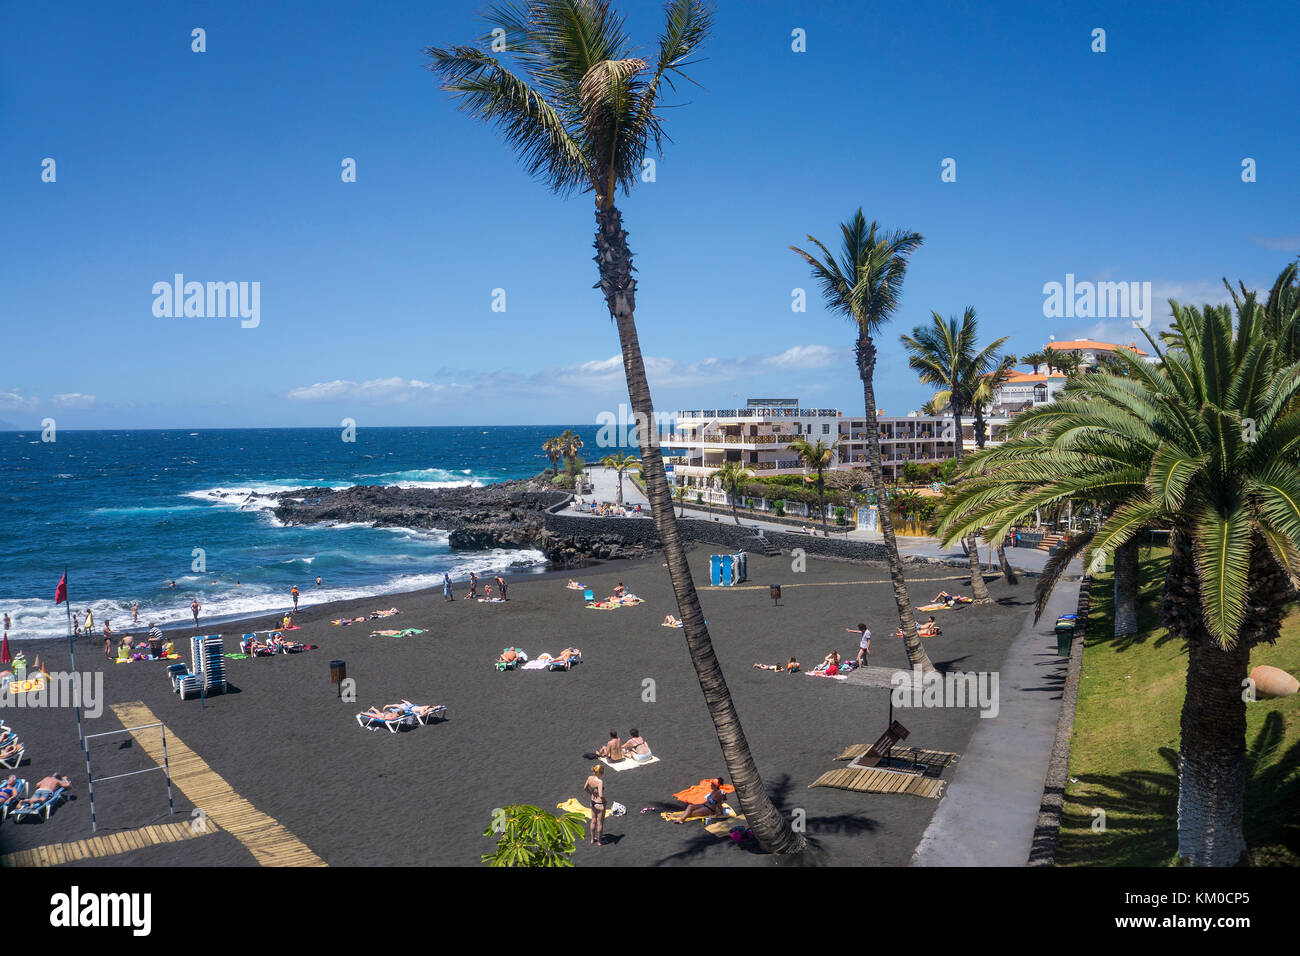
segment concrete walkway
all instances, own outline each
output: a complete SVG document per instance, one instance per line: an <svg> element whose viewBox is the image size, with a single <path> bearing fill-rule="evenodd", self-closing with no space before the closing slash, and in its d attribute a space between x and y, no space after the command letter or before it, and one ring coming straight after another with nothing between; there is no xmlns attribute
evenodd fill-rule
<svg viewBox="0 0 1300 956"><path fill-rule="evenodd" d="M592 493L582 496L584 501L613 504L617 499L618 475L614 470L600 466L586 467L584 473L592 483ZM634 508L638 503L646 510L649 505L648 499L625 471L623 478L624 507ZM573 514L582 514L580 511Z"/></svg>
<svg viewBox="0 0 1300 956"><path fill-rule="evenodd" d="M1057 728L1068 661L1057 657L1054 625L1058 615L1076 612L1082 566L1076 561L1067 571L1076 580L1059 582L1037 626L1030 613L1010 648L999 674L999 711L997 717L980 720L965 753L957 763L946 792L911 861L914 866L1025 866L1030 852Z"/></svg>

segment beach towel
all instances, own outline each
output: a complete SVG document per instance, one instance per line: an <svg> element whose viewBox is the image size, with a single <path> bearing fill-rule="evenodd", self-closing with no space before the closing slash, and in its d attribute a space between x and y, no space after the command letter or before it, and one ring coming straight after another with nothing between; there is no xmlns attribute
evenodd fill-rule
<svg viewBox="0 0 1300 956"><path fill-rule="evenodd" d="M586 605L586 609L617 609L620 605L614 603L602 602L593 602Z"/></svg>
<svg viewBox="0 0 1300 956"><path fill-rule="evenodd" d="M378 610L371 612L370 617L371 619L380 618L384 618L396 615L402 612L395 607L384 610Z"/></svg>
<svg viewBox="0 0 1300 956"><path fill-rule="evenodd" d="M241 653L228 653L224 655L227 659L234 660L241 660L248 659L249 655Z"/></svg>
<svg viewBox="0 0 1300 956"><path fill-rule="evenodd" d="M370 636L397 637L406 637L418 635L425 633L427 629L411 628L403 629L388 629L378 630L370 632Z"/></svg>
<svg viewBox="0 0 1300 956"><path fill-rule="evenodd" d="M696 785L694 785L672 795L683 803L692 804L702 804L711 791L713 778L704 778ZM735 793L734 785L723 784L720 790L725 794Z"/></svg>
<svg viewBox="0 0 1300 956"><path fill-rule="evenodd" d="M549 664L549 658L545 659L539 658L540 659L529 661L521 666L523 670L543 670L547 668Z"/></svg>
<svg viewBox="0 0 1300 956"><path fill-rule="evenodd" d="M608 759L603 757L599 758L601 762L617 772L634 769L638 767L645 766L658 762L660 762L658 756L652 756L649 760L641 761L636 761L629 757L617 762L612 762Z"/></svg>
<svg viewBox="0 0 1300 956"><path fill-rule="evenodd" d="M706 832L721 838L729 838L732 827L741 821L746 820L744 816L735 812L732 808L724 805L725 815L720 818L694 817L688 819L685 823L701 822ZM676 818L680 816L681 811L666 811L659 814L662 819L669 822L675 822Z"/></svg>
<svg viewBox="0 0 1300 956"><path fill-rule="evenodd" d="M581 813L586 819L590 820L592 815L590 807L583 804L576 798L569 798L569 799L557 805L557 809L569 813ZM607 807L604 814L607 819L609 817L611 808Z"/></svg>
<svg viewBox="0 0 1300 956"><path fill-rule="evenodd" d="M684 628L684 622L680 622L676 624L661 623L661 626L665 627L674 628Z"/></svg>
<svg viewBox="0 0 1300 956"><path fill-rule="evenodd" d="M949 605L942 603L937 603L935 604L930 604L917 606L916 610L929 612L939 610L950 609Z"/></svg>
<svg viewBox="0 0 1300 956"><path fill-rule="evenodd" d="M504 599L500 598L478 598L478 603L505 603Z"/></svg>
<svg viewBox="0 0 1300 956"><path fill-rule="evenodd" d="M847 675L842 673L833 675L828 674L822 671L812 670L813 671L803 672L810 676L820 677L842 681L847 679Z"/></svg>

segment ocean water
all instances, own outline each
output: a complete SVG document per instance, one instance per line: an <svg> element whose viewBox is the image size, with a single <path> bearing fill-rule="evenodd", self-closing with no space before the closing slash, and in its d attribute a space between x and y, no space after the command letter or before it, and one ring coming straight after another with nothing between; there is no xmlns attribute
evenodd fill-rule
<svg viewBox="0 0 1300 956"><path fill-rule="evenodd" d="M139 604L141 624L188 625L190 600L197 597L202 607L200 624L289 608L292 585L302 591L302 606L440 585L444 570L459 575L540 567L544 557L537 551L450 552L446 531L372 527L368 525L282 526L271 513L271 492L307 486L337 488L365 484L434 488L477 485L534 475L549 465L540 444L567 427L581 434L594 457L595 426L359 428L353 442L342 442L340 429L271 429L176 431L59 431L55 442L42 442L40 431L0 432L0 611L12 617L11 640L58 638L67 634L66 611L52 602L64 566L68 569L71 604L83 621L87 606L93 610L97 633L108 618L116 630L130 626L132 601Z"/></svg>

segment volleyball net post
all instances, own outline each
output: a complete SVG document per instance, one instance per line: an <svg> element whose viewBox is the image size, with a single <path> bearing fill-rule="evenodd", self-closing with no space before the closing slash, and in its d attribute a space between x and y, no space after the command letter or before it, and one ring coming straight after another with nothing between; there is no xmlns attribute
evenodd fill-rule
<svg viewBox="0 0 1300 956"><path fill-rule="evenodd" d="M92 827L92 832L97 833L97 824L95 808L94 785L96 781L93 775L90 751L90 743L93 739L155 728L160 729L162 748L162 764L160 765L99 778L100 783L151 772L161 771L165 777L168 801L169 814L175 816L174 802L167 755L166 732L163 722L157 722L84 736L84 748L85 752Z"/></svg>

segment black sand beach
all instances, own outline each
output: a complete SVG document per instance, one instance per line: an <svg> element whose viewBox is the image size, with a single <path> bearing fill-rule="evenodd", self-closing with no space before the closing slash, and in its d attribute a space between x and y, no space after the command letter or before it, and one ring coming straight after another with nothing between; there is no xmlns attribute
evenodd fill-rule
<svg viewBox="0 0 1300 956"><path fill-rule="evenodd" d="M647 603L611 611L587 610L580 593L564 588L570 572L515 577L506 604L469 602L461 585L455 603L445 604L440 590L313 607L308 585L292 637L321 648L292 656L226 661L231 694L183 702L170 691L163 663L106 664L101 646L77 645L80 670L103 670L108 703L141 701L248 802L281 824L329 865L476 865L494 841L482 835L495 807L526 802L549 809L580 792L591 763L581 755L602 745L610 729L640 728L661 762L607 776L607 795L628 808L627 816L607 821L605 847L578 846L577 865L770 865L779 861L705 832L698 822L676 827L641 808L676 809L672 793L726 770L680 630L660 626L665 613L677 613L666 571L657 556L572 573L603 597L620 580ZM808 559L806 573L792 573L789 559L749 555L749 587L702 590L702 601L714 642L763 778L783 811L805 810L810 847L799 864L906 865L939 801L904 795L874 795L807 787L846 745L873 742L887 725L889 691L820 678L755 670L753 663L780 663L793 654L809 669L832 647L852 658L858 641L843 629L864 619L874 631L872 665L907 666L885 567ZM33 781L57 769L72 776L74 797L47 822L0 825L0 853L90 837L86 774L70 709L10 710L2 715L29 747L19 774ZM1031 604L1033 579L1011 588L989 579L994 605L938 612L945 634L925 643L939 668L996 671ZM96 785L96 811L101 833L188 819L194 804L177 790L175 817L168 817L163 775L150 772ZM220 833L87 862L106 865L251 866L255 858L232 834ZM912 745L962 753L978 719L976 709L901 710ZM355 713L402 698L448 706L449 720L395 734L358 728ZM585 661L569 672L496 672L491 661L509 643L533 656L577 645ZM96 777L154 765L136 743L124 734L94 742ZM940 588L970 593L960 568L908 565L911 597L920 604ZM358 690L355 704L337 700L327 665L341 657ZM65 644L14 642L32 658L39 653L53 671L67 669ZM328 622L392 605L402 615L341 628ZM271 619L219 627L233 653L243 631L270 627ZM421 626L427 633L408 638L370 637L371 629ZM123 726L107 705L101 718L85 721L87 734ZM697 583L706 580L709 548L697 547L689 555ZM783 584L782 606L773 608L766 584ZM642 701L646 681L653 681L654 701ZM188 660L188 635L184 630L177 646Z"/></svg>

